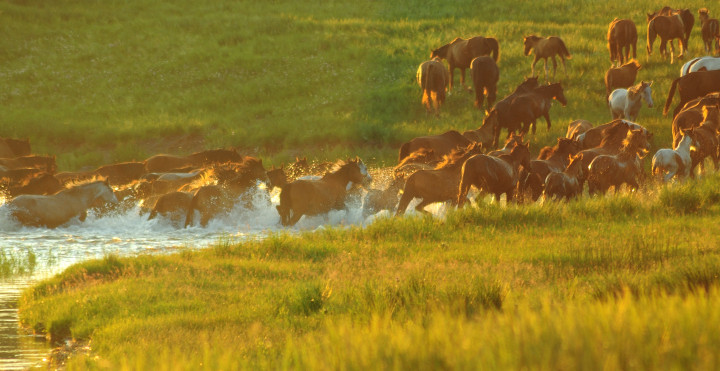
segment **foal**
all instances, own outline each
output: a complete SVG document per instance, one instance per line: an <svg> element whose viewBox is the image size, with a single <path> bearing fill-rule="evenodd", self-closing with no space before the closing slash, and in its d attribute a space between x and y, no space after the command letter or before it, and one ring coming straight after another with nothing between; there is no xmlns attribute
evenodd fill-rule
<svg viewBox="0 0 720 371"><path fill-rule="evenodd" d="M623 143L623 147L618 155L600 155L594 158L588 168L588 174L587 178L589 186L589 192L592 195L598 192L605 194L612 185L617 193L621 184L628 184L634 189L640 187L636 179L642 175L642 169L637 157L643 157L647 152L649 146L646 135L642 130L636 129L631 129Z"/></svg>
<svg viewBox="0 0 720 371"><path fill-rule="evenodd" d="M691 168L691 148L693 141L688 132L683 132L681 141L675 149L664 148L657 151L652 160L652 174L655 176L664 174L663 180L666 182L670 181L673 177L678 176L686 177L690 174Z"/></svg>
<svg viewBox="0 0 720 371"><path fill-rule="evenodd" d="M703 106L703 121L701 125L691 130L690 133L695 144L695 148L690 153L692 160L690 172L693 176L698 163L702 167L703 173L705 169L704 160L708 157L712 158L715 170L717 170L720 159L718 152L718 148L719 142L718 137L720 126L720 112L717 105Z"/></svg>
<svg viewBox="0 0 720 371"><path fill-rule="evenodd" d="M649 108L653 108L652 93L651 88L652 82L642 82L627 89L615 89L610 95L608 99L608 103L611 113L613 119L622 118L626 118L632 121L635 121L642 105L644 99Z"/></svg>
<svg viewBox="0 0 720 371"><path fill-rule="evenodd" d="M545 199L559 199L564 198L567 200L575 198L582 193L582 179L584 175L583 172L582 155L578 155L572 159L566 169L562 172L552 172L548 174L545 180L545 186L544 193Z"/></svg>

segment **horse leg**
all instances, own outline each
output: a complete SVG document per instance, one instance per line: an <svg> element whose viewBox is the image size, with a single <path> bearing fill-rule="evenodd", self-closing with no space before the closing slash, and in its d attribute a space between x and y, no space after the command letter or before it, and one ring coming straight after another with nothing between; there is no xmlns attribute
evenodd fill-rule
<svg viewBox="0 0 720 371"><path fill-rule="evenodd" d="M548 112L543 113L543 116L546 122L548 131L551 129L551 122L549 114L549 110Z"/></svg>
<svg viewBox="0 0 720 371"><path fill-rule="evenodd" d="M396 216L398 216L403 215L407 208L410 202L411 201L415 198L411 191L410 191L407 186L404 190L403 194L398 204L396 212Z"/></svg>
<svg viewBox="0 0 720 371"><path fill-rule="evenodd" d="M464 68L460 68L461 74L460 78L461 84L461 90L465 88L465 70Z"/></svg>
<svg viewBox="0 0 720 371"><path fill-rule="evenodd" d="M454 72L455 66L451 64L450 66L449 64L449 84L448 95L452 93L453 88Z"/></svg>
<svg viewBox="0 0 720 371"><path fill-rule="evenodd" d="M533 61L531 64L531 77L535 77L535 66L539 59L536 54Z"/></svg>
<svg viewBox="0 0 720 371"><path fill-rule="evenodd" d="M424 199L415 207L415 208L416 211L426 214L430 214L428 211L424 210L424 207L432 203Z"/></svg>
<svg viewBox="0 0 720 371"><path fill-rule="evenodd" d="M293 213L292 217L288 220L288 222L286 226L294 226L300 219L303 215L302 213Z"/></svg>
<svg viewBox="0 0 720 371"><path fill-rule="evenodd" d="M552 81L555 81L555 77L556 73L557 65L556 57L554 56L552 56L553 71L552 76Z"/></svg>
<svg viewBox="0 0 720 371"><path fill-rule="evenodd" d="M547 58L544 58L544 66L545 78L545 82L547 82L549 81L548 78L549 69L548 62Z"/></svg>

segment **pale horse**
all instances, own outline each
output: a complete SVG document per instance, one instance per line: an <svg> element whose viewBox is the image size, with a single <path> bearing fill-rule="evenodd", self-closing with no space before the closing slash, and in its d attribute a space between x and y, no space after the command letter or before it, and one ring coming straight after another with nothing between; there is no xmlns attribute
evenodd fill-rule
<svg viewBox="0 0 720 371"><path fill-rule="evenodd" d="M690 175L691 165L691 159L690 152L693 145L693 141L691 137L687 132L683 132L682 138L675 150L668 148L659 149L653 157L652 162L652 174L656 176L664 174L663 179L666 182L670 181L673 177L677 176L686 178Z"/></svg>
<svg viewBox="0 0 720 371"><path fill-rule="evenodd" d="M627 89L615 89L610 95L608 99L608 104L610 109L611 115L613 119L624 118L634 121L636 118L642 105L642 100L644 100L649 108L653 108L653 102L651 96L652 92L651 88L652 82L645 82L643 81Z"/></svg>

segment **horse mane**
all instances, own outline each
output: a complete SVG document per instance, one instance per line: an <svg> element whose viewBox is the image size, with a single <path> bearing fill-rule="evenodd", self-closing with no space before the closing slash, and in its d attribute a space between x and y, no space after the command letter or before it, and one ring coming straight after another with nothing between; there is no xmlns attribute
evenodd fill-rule
<svg viewBox="0 0 720 371"><path fill-rule="evenodd" d="M482 143L471 143L470 145L464 148L458 148L454 149L448 154L443 156L441 162L436 165L435 170L452 168L456 167L461 166L468 157L477 153L480 153L480 149L482 148Z"/></svg>
<svg viewBox="0 0 720 371"><path fill-rule="evenodd" d="M432 149L420 148L412 152L401 161L394 169L398 169L405 165L409 163L425 163L425 164L437 161L437 156Z"/></svg>
<svg viewBox="0 0 720 371"><path fill-rule="evenodd" d="M602 130L602 139L600 145L601 147L605 147L609 144L616 144L624 139L624 137L620 135L623 129L630 131L629 125L621 120L616 122L608 127Z"/></svg>
<svg viewBox="0 0 720 371"><path fill-rule="evenodd" d="M65 186L69 189L97 182L106 182L107 178L99 175L95 175L89 178L88 178L69 181Z"/></svg>

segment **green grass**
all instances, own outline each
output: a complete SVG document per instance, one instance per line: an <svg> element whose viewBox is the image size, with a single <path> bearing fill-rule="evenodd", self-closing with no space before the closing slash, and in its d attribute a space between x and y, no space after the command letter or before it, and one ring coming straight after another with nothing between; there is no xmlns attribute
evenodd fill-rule
<svg viewBox="0 0 720 371"><path fill-rule="evenodd" d="M237 244L225 243L200 251L187 251L169 256L109 257L76 265L26 291L19 305L23 325L59 339L91 340L91 354L72 357L69 368L186 369L289 368L297 369L438 368L546 369L688 368L713 369L719 366L716 306L720 297L720 225L720 199L712 195L720 184L720 176L712 175L698 181L642 190L638 193L589 198L567 203L499 206L485 203L450 213L445 220L426 217L380 219L365 228L331 229L294 236L280 233L259 241ZM692 214L668 205L690 194L697 194L701 205Z"/></svg>
<svg viewBox="0 0 720 371"><path fill-rule="evenodd" d="M141 160L158 152L186 153L203 148L238 146L243 151L280 163L300 154L323 160L359 154L373 163L392 165L398 145L414 136L479 127L483 114L472 107L472 95L456 91L449 97L440 120L425 116L414 71L433 49L459 36L486 35L498 38L501 48L499 96L509 93L530 71L531 58L522 55L522 36L531 33L562 36L572 54L567 78L560 75L570 104L552 109L553 127L550 133L541 128L532 140L534 150L555 140L571 120L583 118L597 124L609 121L602 80L609 63L604 39L608 24L615 16L632 18L639 27L639 58L643 65L638 79L654 80L656 108L641 110L640 122L653 130L657 147L669 146L671 121L659 114L671 80L678 76L679 64L671 65L654 54L647 63L644 45L645 11L659 7L651 1L598 3L555 1L540 3L510 2L376 2L326 1L321 3L289 1L258 2L136 1L106 1L93 3L68 1L10 1L0 4L0 31L7 36L0 40L0 73L1 135L30 138L36 153L56 154L62 170L126 160ZM700 55L702 48L697 25L688 56ZM696 1L684 4L695 9L706 4Z"/></svg>

